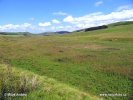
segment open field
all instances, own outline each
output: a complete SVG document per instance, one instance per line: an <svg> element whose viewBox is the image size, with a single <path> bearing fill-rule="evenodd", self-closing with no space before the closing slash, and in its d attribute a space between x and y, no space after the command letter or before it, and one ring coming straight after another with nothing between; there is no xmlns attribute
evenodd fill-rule
<svg viewBox="0 0 133 100"><path fill-rule="evenodd" d="M0 65L0 70L1 74L5 76L4 71L4 66L8 66L13 70L14 76L14 84L18 81L19 77L25 76L28 77L33 76L30 81L34 80L34 77L37 76L37 82L41 82L36 84L38 86L29 87L28 91L23 91L24 92L28 93L28 98L30 99L34 98L44 100L88 100L98 100L102 98L106 100L132 100L133 98L133 54L133 24L128 25L122 25L118 26L110 27L106 29L87 32L81 32L69 34L62 35L44 36L27 36L29 37L19 36L21 37L0 36L0 63L5 65ZM111 96L104 96L100 97L100 94L108 94L106 93L113 94L126 94L126 96L115 97ZM13 98L17 100L26 99L26 97L20 98ZM22 92L22 91L13 89L13 92ZM1 89L2 87L2 79L1 80ZM24 73L21 75L17 74L19 73ZM9 86L16 88L17 84L16 86ZM9 87L9 93L11 90ZM8 71L10 72L10 68Z"/></svg>

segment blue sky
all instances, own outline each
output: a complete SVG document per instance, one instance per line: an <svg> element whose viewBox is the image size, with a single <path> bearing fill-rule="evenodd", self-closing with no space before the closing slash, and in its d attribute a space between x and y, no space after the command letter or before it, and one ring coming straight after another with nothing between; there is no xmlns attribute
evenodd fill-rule
<svg viewBox="0 0 133 100"><path fill-rule="evenodd" d="M67 30L72 31L76 29L86 28L89 27L106 24L119 21L132 20L133 20L133 0L0 0L0 31L16 31L14 32L21 31L27 31L35 33L49 31L56 31Z"/></svg>

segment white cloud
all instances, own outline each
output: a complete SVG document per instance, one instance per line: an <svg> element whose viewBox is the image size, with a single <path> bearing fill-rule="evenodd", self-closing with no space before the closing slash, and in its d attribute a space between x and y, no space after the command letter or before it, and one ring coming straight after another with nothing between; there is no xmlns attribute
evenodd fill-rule
<svg viewBox="0 0 133 100"><path fill-rule="evenodd" d="M25 23L19 26L25 27L28 27L32 25L28 23Z"/></svg>
<svg viewBox="0 0 133 100"><path fill-rule="evenodd" d="M46 22L42 23L40 23L37 25L44 27L51 26L51 22Z"/></svg>
<svg viewBox="0 0 133 100"><path fill-rule="evenodd" d="M67 16L66 19L65 17L63 21L66 22L73 22L74 20L75 19L71 16Z"/></svg>
<svg viewBox="0 0 133 100"><path fill-rule="evenodd" d="M60 11L58 12L54 12L53 15L59 15L63 16L68 15L67 13Z"/></svg>
<svg viewBox="0 0 133 100"><path fill-rule="evenodd" d="M133 17L132 19L128 19L127 21L133 21Z"/></svg>
<svg viewBox="0 0 133 100"><path fill-rule="evenodd" d="M103 4L103 1L99 1L95 3L96 8L97 7Z"/></svg>
<svg viewBox="0 0 133 100"><path fill-rule="evenodd" d="M65 27L63 26L58 26L57 29L63 29Z"/></svg>
<svg viewBox="0 0 133 100"><path fill-rule="evenodd" d="M96 26L108 24L121 21L133 21L133 9L132 9L127 6L121 6L120 8L119 6L117 10L116 8L116 11L106 14L105 14L101 12L97 12L88 14L83 16L75 17L74 17L70 15L66 16L63 20L64 21L60 21L56 19L54 19L48 22L41 22L37 24L39 25L33 25L29 23L17 24L12 24L0 25L0 31L5 31L16 32L20 31L24 32L22 31L36 32L53 31L71 31L79 29L91 27ZM58 24L59 23L61 24Z"/></svg>
<svg viewBox="0 0 133 100"><path fill-rule="evenodd" d="M0 31L27 31L27 29L30 29L28 28L33 29L33 26L32 25L28 23L23 23L25 24L11 24L1 25L0 27Z"/></svg>
<svg viewBox="0 0 133 100"><path fill-rule="evenodd" d="M133 18L133 9L128 9L130 10L125 10L113 12L109 14L105 14L101 12L94 13L79 17L67 16L66 19L65 17L63 21L71 24L78 28L86 28L96 26L103 25L116 22L123 21L132 20Z"/></svg>
<svg viewBox="0 0 133 100"><path fill-rule="evenodd" d="M131 5L124 5L119 7L118 6L117 11L119 11L131 9Z"/></svg>
<svg viewBox="0 0 133 100"><path fill-rule="evenodd" d="M52 22L56 24L59 24L61 22L59 20L55 19L53 19Z"/></svg>

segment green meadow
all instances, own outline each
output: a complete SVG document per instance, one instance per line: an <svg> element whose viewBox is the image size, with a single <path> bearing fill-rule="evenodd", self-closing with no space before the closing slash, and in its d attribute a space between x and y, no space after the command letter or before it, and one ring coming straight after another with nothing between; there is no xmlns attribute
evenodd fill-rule
<svg viewBox="0 0 133 100"><path fill-rule="evenodd" d="M128 24L126 25L120 25L116 26L110 25L109 28L105 29L86 32L76 32L68 34L59 35L43 36L5 36L1 35L0 38L0 90L0 99L3 100L133 100L133 24ZM4 93L25 93L28 95L24 97L12 97L4 96ZM102 94L122 94L125 96L99 96Z"/></svg>

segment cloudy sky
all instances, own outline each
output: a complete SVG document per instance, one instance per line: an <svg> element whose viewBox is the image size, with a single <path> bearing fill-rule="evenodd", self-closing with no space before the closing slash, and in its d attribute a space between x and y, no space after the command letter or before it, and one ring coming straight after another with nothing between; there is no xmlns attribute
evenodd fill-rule
<svg viewBox="0 0 133 100"><path fill-rule="evenodd" d="M133 0L0 0L0 31L8 32L8 31L12 32L25 31L36 33L50 31L60 31L64 30L71 31L84 28L90 27L107 24L120 21L126 21L133 20Z"/></svg>

